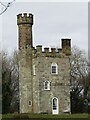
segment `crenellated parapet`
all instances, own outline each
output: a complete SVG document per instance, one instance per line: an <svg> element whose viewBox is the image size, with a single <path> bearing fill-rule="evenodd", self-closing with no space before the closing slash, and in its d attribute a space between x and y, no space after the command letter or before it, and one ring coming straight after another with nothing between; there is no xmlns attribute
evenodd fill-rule
<svg viewBox="0 0 90 120"><path fill-rule="evenodd" d="M33 15L29 13L29 15L26 13L22 14L18 14L17 17L17 23L18 25L23 24L28 24L33 25Z"/></svg>
<svg viewBox="0 0 90 120"><path fill-rule="evenodd" d="M37 47L36 45L36 50L33 46L32 50L33 58L41 56L44 57L61 57L59 58L64 57L69 57L64 54L66 53L63 53L63 50L59 48L60 49L55 48L51 48L51 50L48 50L50 49L46 47L46 49L45 47L43 52L42 49L42 45L38 45Z"/></svg>
<svg viewBox="0 0 90 120"><path fill-rule="evenodd" d="M44 48L44 51L42 51L42 45L40 45L36 46L36 50L34 47L33 51L33 55L36 56L40 56L53 57L69 57L71 54L71 39L62 39L62 48L57 48L59 49L55 48L51 48L51 49L50 51L48 47Z"/></svg>

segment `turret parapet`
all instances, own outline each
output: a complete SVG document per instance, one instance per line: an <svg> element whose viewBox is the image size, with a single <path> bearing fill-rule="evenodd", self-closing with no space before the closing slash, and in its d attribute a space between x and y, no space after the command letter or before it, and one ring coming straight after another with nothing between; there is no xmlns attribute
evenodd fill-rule
<svg viewBox="0 0 90 120"><path fill-rule="evenodd" d="M23 13L25 14L18 14L17 17L17 23L18 25L23 24L28 24L33 25L33 15L29 13L29 15L26 14L28 13Z"/></svg>

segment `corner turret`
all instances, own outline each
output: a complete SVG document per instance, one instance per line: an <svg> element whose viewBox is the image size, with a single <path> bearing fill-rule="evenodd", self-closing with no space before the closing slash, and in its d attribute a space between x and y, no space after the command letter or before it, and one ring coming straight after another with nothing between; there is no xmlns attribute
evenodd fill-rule
<svg viewBox="0 0 90 120"><path fill-rule="evenodd" d="M62 39L62 49L63 53L64 53L68 56L72 55L71 54L71 39L65 38L67 39Z"/></svg>

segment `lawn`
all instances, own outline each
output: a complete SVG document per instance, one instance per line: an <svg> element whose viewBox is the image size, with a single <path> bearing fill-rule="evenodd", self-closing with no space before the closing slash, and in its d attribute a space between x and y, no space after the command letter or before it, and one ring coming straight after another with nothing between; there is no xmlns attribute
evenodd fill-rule
<svg viewBox="0 0 90 120"><path fill-rule="evenodd" d="M75 114L67 115L69 114L65 115L67 114L60 115L56 115L46 114L3 114L2 116L2 120L4 120L8 119L13 120L14 119L15 120L16 119L21 120L19 119L25 120L29 120L27 119L34 120L32 119L37 120L37 119L39 120L43 120L43 119L48 120L52 119L50 120L56 120L54 119L59 120L67 120L65 119L72 120L88 120L89 119L88 115L89 116L88 114Z"/></svg>

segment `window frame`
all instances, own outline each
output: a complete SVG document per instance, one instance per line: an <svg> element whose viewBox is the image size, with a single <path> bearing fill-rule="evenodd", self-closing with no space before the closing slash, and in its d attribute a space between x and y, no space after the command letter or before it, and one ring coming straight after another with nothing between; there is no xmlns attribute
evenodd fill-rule
<svg viewBox="0 0 90 120"><path fill-rule="evenodd" d="M51 66L51 74L53 75L57 75L58 73L58 67L57 63L52 63ZM53 69L52 67L56 67L56 72L54 73L53 71L52 73Z"/></svg>
<svg viewBox="0 0 90 120"><path fill-rule="evenodd" d="M49 90L50 90L50 81L46 80L45 82L44 80L44 90ZM47 89L46 88L45 84L47 81Z"/></svg>

